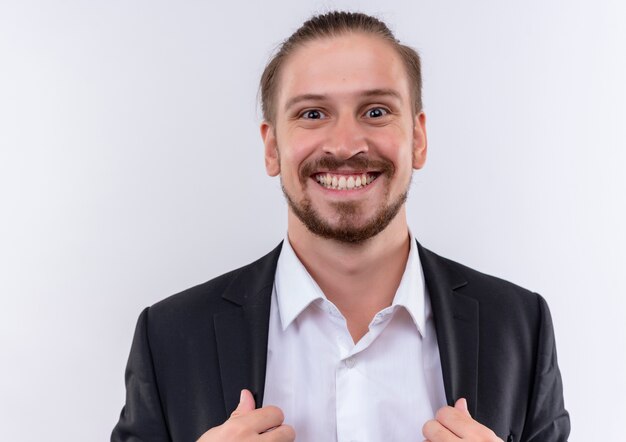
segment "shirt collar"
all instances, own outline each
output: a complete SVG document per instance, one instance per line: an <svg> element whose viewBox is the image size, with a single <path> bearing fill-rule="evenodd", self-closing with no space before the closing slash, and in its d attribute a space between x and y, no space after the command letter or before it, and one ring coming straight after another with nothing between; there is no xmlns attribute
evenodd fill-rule
<svg viewBox="0 0 626 442"><path fill-rule="evenodd" d="M289 241L288 237L285 237L277 264L275 279L275 289L279 314L283 331L290 325L292 321L314 301L317 299L325 299L325 295L306 269L295 253Z"/></svg>
<svg viewBox="0 0 626 442"><path fill-rule="evenodd" d="M299 259L290 244L288 237L285 237L278 261L275 276L275 288L278 308L282 329L285 330L310 304L319 299L326 299L325 295ZM404 307L411 316L421 335L425 335L425 323L430 314L430 304L426 295L423 273L415 239L409 230L410 242L410 249L404 273L390 308L394 310L399 306Z"/></svg>
<svg viewBox="0 0 626 442"><path fill-rule="evenodd" d="M420 333L424 338L426 328L425 326L426 320L430 315L430 304L425 293L425 285L423 273L416 242L411 232L409 230L410 242L410 249L404 273L393 300L391 307L400 306L404 307L408 312L412 318Z"/></svg>

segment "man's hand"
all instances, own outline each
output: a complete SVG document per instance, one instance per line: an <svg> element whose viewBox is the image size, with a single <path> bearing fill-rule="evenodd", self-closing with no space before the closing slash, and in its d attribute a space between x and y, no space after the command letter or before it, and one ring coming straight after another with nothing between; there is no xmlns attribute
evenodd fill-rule
<svg viewBox="0 0 626 442"><path fill-rule="evenodd" d="M451 442L458 441L481 442L503 442L494 433L493 431L474 420L469 413L466 400L462 398L457 400L454 407L447 406L439 409L434 419L425 423L422 429L426 442Z"/></svg>
<svg viewBox="0 0 626 442"><path fill-rule="evenodd" d="M200 437L197 442L252 442L256 441L273 442L293 442L295 438L295 433L292 427L282 424L284 419L283 412L276 406L266 406L256 410L253 395L247 390L242 390L239 405L224 424L209 430Z"/></svg>

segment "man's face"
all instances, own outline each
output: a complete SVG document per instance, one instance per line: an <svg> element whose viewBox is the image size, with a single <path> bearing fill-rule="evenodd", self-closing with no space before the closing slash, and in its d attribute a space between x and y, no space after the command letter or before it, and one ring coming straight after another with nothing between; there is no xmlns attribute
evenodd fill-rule
<svg viewBox="0 0 626 442"><path fill-rule="evenodd" d="M266 169L271 176L280 174L283 189L291 210L308 229L318 235L344 242L358 243L370 238L384 229L404 205L413 169L422 168L426 157L425 116L414 114L407 74L399 56L389 43L375 36L357 33L312 41L297 49L287 58L280 74L274 124L262 123L261 130L265 145Z"/></svg>

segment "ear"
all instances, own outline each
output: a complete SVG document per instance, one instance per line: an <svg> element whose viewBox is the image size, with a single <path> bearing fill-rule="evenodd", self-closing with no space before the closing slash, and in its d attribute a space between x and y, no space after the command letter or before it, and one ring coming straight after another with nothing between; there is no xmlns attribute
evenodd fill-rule
<svg viewBox="0 0 626 442"><path fill-rule="evenodd" d="M415 118L413 136L413 169L421 169L424 165L426 161L427 153L426 117L424 112L420 112Z"/></svg>
<svg viewBox="0 0 626 442"><path fill-rule="evenodd" d="M260 127L261 136L265 147L265 166L268 175L273 177L279 175L280 171L280 163L274 127L264 120Z"/></svg>

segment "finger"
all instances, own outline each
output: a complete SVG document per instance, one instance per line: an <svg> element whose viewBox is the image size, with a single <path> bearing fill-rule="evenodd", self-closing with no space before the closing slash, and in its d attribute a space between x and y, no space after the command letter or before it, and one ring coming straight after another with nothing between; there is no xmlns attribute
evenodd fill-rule
<svg viewBox="0 0 626 442"><path fill-rule="evenodd" d="M252 394L249 390L245 389L240 392L240 400L238 405L231 415L233 417L239 416L247 413L255 409L255 403L254 398Z"/></svg>
<svg viewBox="0 0 626 442"><path fill-rule="evenodd" d="M247 413L236 418L243 425L250 429L257 434L260 434L272 428L281 426L284 420L284 416L282 411L280 408L273 406L266 406ZM273 430L267 434L272 433L276 430Z"/></svg>
<svg viewBox="0 0 626 442"><path fill-rule="evenodd" d="M455 408L449 407L444 407L439 410L436 415L436 420L451 432L460 438L465 438L473 440L499 440L493 431L478 422L471 417L467 411L457 408L455 403ZM458 407L462 407L461 403Z"/></svg>
<svg viewBox="0 0 626 442"><path fill-rule="evenodd" d="M471 416L468 409L467 401L465 398L461 398L456 401L455 406L454 408L466 413L468 417L472 417Z"/></svg>
<svg viewBox="0 0 626 442"><path fill-rule="evenodd" d="M474 430L476 425L478 425L471 417L468 412L461 409L447 406L438 410L435 417L436 421L437 421L452 433L461 438L468 436Z"/></svg>
<svg viewBox="0 0 626 442"><path fill-rule="evenodd" d="M429 441L434 442L454 442L459 440L456 435L436 420L431 420L426 422L422 428L422 432L424 437Z"/></svg>
<svg viewBox="0 0 626 442"><path fill-rule="evenodd" d="M295 441L295 430L291 426L287 425L281 425L268 432L261 435L260 440L264 442L291 442Z"/></svg>

